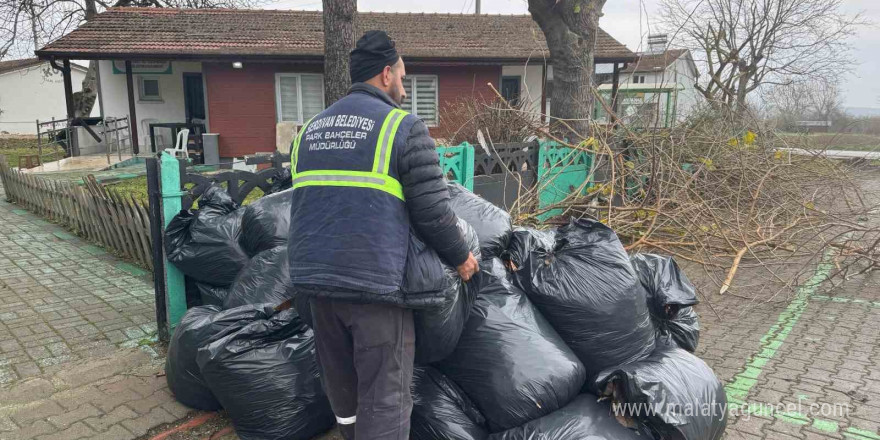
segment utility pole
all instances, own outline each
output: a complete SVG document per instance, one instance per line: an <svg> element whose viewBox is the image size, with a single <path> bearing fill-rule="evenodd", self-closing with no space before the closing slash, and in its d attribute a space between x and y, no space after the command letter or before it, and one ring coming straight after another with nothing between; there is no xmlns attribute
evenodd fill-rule
<svg viewBox="0 0 880 440"><path fill-rule="evenodd" d="M481 0L475 0L475 15L480 15L481 11Z"/></svg>

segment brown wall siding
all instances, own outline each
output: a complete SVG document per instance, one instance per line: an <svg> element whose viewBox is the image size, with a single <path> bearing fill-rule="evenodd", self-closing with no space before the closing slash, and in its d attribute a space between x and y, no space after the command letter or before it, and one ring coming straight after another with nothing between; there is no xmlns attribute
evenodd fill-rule
<svg viewBox="0 0 880 440"><path fill-rule="evenodd" d="M275 65L246 64L243 69L233 69L230 62L213 64L205 63L203 69L206 80L209 124L212 131L220 134L220 157L234 157L261 151L273 152L275 145L275 98L274 81Z"/></svg>
<svg viewBox="0 0 880 440"><path fill-rule="evenodd" d="M230 63L204 63L203 69L206 80L208 113L211 131L220 134L220 157L234 157L257 152L270 152L275 150L276 105L275 100L275 72L304 73L321 72L321 65L296 65L245 63L243 69L233 69ZM497 88L501 73L501 65L491 66L439 67L417 66L407 67L407 74L433 74L438 76L438 96L441 116L445 107L461 99L471 98L480 99L491 99L494 95L487 85L491 81ZM431 128L432 135L438 132L438 128Z"/></svg>
<svg viewBox="0 0 880 440"><path fill-rule="evenodd" d="M450 106L463 99L491 100L495 95L487 85L490 81L497 89L502 73L502 67L499 65L489 66L439 67L415 66L407 68L407 74L432 74L438 76L438 91L439 109L441 117L440 126L430 128L431 136L438 136L440 132L457 129L459 127L445 127L443 117L445 110Z"/></svg>

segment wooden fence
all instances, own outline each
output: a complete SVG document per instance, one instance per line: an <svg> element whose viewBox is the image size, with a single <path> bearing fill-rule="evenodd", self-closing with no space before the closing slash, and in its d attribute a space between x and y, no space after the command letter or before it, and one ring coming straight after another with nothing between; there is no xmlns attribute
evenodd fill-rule
<svg viewBox="0 0 880 440"><path fill-rule="evenodd" d="M11 168L6 162L5 157L0 156L0 174L8 201L71 229L78 235L95 242L119 255L134 261L152 270L153 265L148 208L133 197L126 198L115 191L102 186L91 175L84 179L84 185L79 185L69 181L48 179Z"/></svg>

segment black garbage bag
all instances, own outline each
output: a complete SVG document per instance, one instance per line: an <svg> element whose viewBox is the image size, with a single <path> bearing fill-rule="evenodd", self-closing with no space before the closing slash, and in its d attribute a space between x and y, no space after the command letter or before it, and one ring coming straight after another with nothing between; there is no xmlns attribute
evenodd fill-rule
<svg viewBox="0 0 880 440"><path fill-rule="evenodd" d="M444 306L418 310L414 311L414 319L416 339L416 349L415 360L417 364L427 364L439 361L449 355L455 348L478 293L478 283L474 277L468 283L463 283L455 268L442 263L436 253L424 253L421 255L436 257L435 264L444 266L444 276L448 279L449 291L446 295L450 299ZM475 231L463 219L458 219L458 224L472 253L479 259L480 255L479 241Z"/></svg>
<svg viewBox="0 0 880 440"><path fill-rule="evenodd" d="M631 263L642 285L646 288L652 313L659 315L664 314L666 306L689 306L696 305L698 301L695 288L686 275L678 266L676 262L672 257L653 254L638 253L631 256Z"/></svg>
<svg viewBox="0 0 880 440"><path fill-rule="evenodd" d="M629 257L614 232L598 221L580 219L558 229L554 249L549 251L537 250L531 252L522 269L517 272L516 280L543 314L586 367L588 380L603 369L646 358L655 349L655 333L648 309L645 290L640 283L630 263Z"/></svg>
<svg viewBox="0 0 880 440"><path fill-rule="evenodd" d="M451 198L451 205L457 217L461 218L474 228L479 238L483 259L498 256L507 248L512 228L509 214L505 211L473 193L458 183L450 182L448 187Z"/></svg>
<svg viewBox="0 0 880 440"><path fill-rule="evenodd" d="M266 195L274 194L292 188L292 179L291 168L290 166L276 170L272 178L272 185Z"/></svg>
<svg viewBox="0 0 880 440"><path fill-rule="evenodd" d="M611 397L621 410L619 415L636 424L640 431L652 438L695 440L713 440L722 438L727 422L727 401L723 384L705 362L692 354L673 345L660 345L651 356L644 360L612 368L598 374L595 384L605 396Z"/></svg>
<svg viewBox="0 0 880 440"><path fill-rule="evenodd" d="M303 325L294 309L277 312L266 304L268 318L241 322L216 335L210 343L198 350L197 361L202 373L214 394L230 416L238 436L243 440L306 440L331 428L336 421L320 382L312 331Z"/></svg>
<svg viewBox="0 0 880 440"><path fill-rule="evenodd" d="M254 256L263 251L280 246L286 246L288 242L291 212L291 198L292 190L287 190L264 196L243 208L242 229L240 244L250 256Z"/></svg>
<svg viewBox="0 0 880 440"><path fill-rule="evenodd" d="M517 268L521 268L528 257L533 251L542 251L546 252L552 250L555 245L555 237L556 233L555 229L540 230L524 227L515 227L512 232L509 245L507 249L502 255L502 259L509 261Z"/></svg>
<svg viewBox="0 0 880 440"><path fill-rule="evenodd" d="M288 250L287 246L279 246L261 252L250 260L233 283L223 303L224 310L250 304L260 304L265 303L277 305L292 297L294 291L290 280Z"/></svg>
<svg viewBox="0 0 880 440"><path fill-rule="evenodd" d="M239 244L239 238L241 231L241 220L243 212L221 186L215 184L208 188L199 199L197 211L182 211L172 219L165 231L165 249L168 260L186 275L198 281L217 286L226 286L232 283L238 273L248 261L248 257Z"/></svg>
<svg viewBox="0 0 880 440"><path fill-rule="evenodd" d="M204 381L196 360L197 350L208 343L211 337L242 321L250 321L266 317L265 311L260 307L248 307L225 311L216 306L200 306L189 309L176 328L170 340L166 360L165 370L168 386L178 401L190 407L203 410L218 410L221 406Z"/></svg>
<svg viewBox="0 0 880 440"><path fill-rule="evenodd" d="M199 288L197 286L197 281L196 281L190 277L184 277L185 290L186 308L187 310L193 307L204 305L201 296Z"/></svg>
<svg viewBox="0 0 880 440"><path fill-rule="evenodd" d="M626 428L619 423L615 418L610 404L606 402L597 402L597 397L589 394L582 394L566 406L550 414L515 428L489 436L489 440L648 440L637 432Z"/></svg>
<svg viewBox="0 0 880 440"><path fill-rule="evenodd" d="M214 286L207 284L196 282L195 286L201 299L202 305L210 305L222 307L223 303L229 292L229 286L224 287L218 286Z"/></svg>
<svg viewBox="0 0 880 440"><path fill-rule="evenodd" d="M444 307L452 301L455 291L438 254L420 239L415 231L411 229L408 243L407 258L405 264L401 289L405 294L406 307L416 309L422 309ZM438 295L441 291L445 295Z"/></svg>
<svg viewBox="0 0 880 440"><path fill-rule="evenodd" d="M435 366L465 391L487 419L490 431L494 432L509 429L550 413L566 405L578 394L585 380L585 371L582 364L524 294L508 280L502 261L496 258L482 262L479 294L454 352Z"/></svg>
<svg viewBox="0 0 880 440"><path fill-rule="evenodd" d="M631 263L647 293L649 308L656 328L661 337L670 337L681 347L693 353L696 349L699 337L699 324L697 315L692 306L698 303L696 289L672 257L652 254L633 254L631 258Z"/></svg>
<svg viewBox="0 0 880 440"><path fill-rule="evenodd" d="M666 322L667 329L671 338L679 347L692 353L695 352L698 345L700 329L697 313L693 307L681 307Z"/></svg>
<svg viewBox="0 0 880 440"><path fill-rule="evenodd" d="M461 391L459 387L431 366L415 367L413 374L412 394L413 398L413 409L411 419L410 440L485 440L488 435L485 425L485 419L467 396Z"/></svg>

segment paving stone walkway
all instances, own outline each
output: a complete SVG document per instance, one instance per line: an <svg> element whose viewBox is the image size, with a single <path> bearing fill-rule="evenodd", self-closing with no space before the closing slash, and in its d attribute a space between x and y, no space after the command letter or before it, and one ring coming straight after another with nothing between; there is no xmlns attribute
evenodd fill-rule
<svg viewBox="0 0 880 440"><path fill-rule="evenodd" d="M731 295L717 295L718 286L701 275L702 269L685 266L685 270L704 295L703 303L697 307L702 328L697 355L706 361L726 385L731 413L725 438L729 440L781 439L827 439L880 440L880 274L851 280L829 294L825 293L826 284L821 282L829 267L822 265L813 267L814 277L790 300L774 304L752 303ZM207 438L218 440L237 440L228 419L221 416L192 435L182 432L171 436L168 440L185 440ZM772 289L764 287L738 289L741 293L763 295ZM338 433L333 431L315 440L340 440ZM742 280L756 279L745 268L741 273Z"/></svg>
<svg viewBox="0 0 880 440"><path fill-rule="evenodd" d="M114 257L63 229L7 202L0 186L0 440L101 438L119 440L138 438L159 425L175 422L192 411L174 401L162 376L164 360L154 347L155 333L153 291L149 273Z"/></svg>
<svg viewBox="0 0 880 440"><path fill-rule="evenodd" d="M151 285L147 273L6 202L0 192L0 440L101 438L114 439L148 438L189 421L188 426L166 439L237 439L224 415L196 414L173 400L164 383L162 349L150 343L155 334ZM698 353L725 383L732 409L726 439L825 439L880 440L880 275L872 274L850 280L829 294L821 280L829 267L820 263L813 268L814 277L789 300L768 304L749 304L730 294L717 296L717 286L700 276L700 269L685 269L706 297L698 309L702 330ZM741 286L741 293L761 295L768 286ZM338 434L332 431L320 439L339 440ZM741 273L739 280L750 280L749 273Z"/></svg>
<svg viewBox="0 0 880 440"><path fill-rule="evenodd" d="M873 276L852 280L830 294L824 294L825 284L805 285L791 301L776 306L760 305L744 308L742 298L709 297L722 319L718 319L705 304L698 308L703 329L697 354L707 362L725 383L731 411L727 432L727 439L814 439L823 438L869 440L880 440L880 276ZM818 282L830 268L820 264L812 281Z"/></svg>

